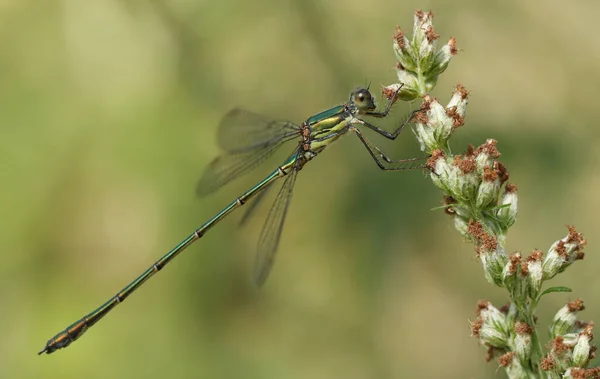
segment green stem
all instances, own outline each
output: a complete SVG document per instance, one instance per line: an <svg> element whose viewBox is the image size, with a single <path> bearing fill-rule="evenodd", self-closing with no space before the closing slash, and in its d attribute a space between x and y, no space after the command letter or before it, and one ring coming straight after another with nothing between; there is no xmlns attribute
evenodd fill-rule
<svg viewBox="0 0 600 379"><path fill-rule="evenodd" d="M538 374L541 379L544 379L546 376L539 363L543 356L543 352L540 340L539 339L533 315L538 304L539 298L535 299L532 299L527 316L527 320L528 324L532 326L533 331L532 338L532 343L535 350L534 351L535 354L532 354L532 365L534 362L538 362L537 366Z"/></svg>

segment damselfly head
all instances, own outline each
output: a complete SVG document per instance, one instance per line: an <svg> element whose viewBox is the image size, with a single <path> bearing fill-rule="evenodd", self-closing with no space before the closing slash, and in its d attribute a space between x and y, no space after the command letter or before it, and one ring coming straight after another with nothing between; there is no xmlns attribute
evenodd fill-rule
<svg viewBox="0 0 600 379"><path fill-rule="evenodd" d="M360 111L372 111L376 109L375 99L371 94L368 89L360 88L351 93L350 100L356 107Z"/></svg>

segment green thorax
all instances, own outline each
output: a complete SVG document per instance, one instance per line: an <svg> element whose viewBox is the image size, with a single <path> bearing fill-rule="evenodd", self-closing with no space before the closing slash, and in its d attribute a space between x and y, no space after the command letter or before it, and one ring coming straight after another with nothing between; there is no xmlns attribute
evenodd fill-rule
<svg viewBox="0 0 600 379"><path fill-rule="evenodd" d="M351 120L353 116L351 112L348 109L346 105L341 105L331 108L313 116L306 120L304 124L310 126L311 134L312 139L328 133L335 133L340 131L346 127L347 122Z"/></svg>
<svg viewBox="0 0 600 379"><path fill-rule="evenodd" d="M344 112L345 105L340 105L326 110L315 115L309 118L305 121L305 124L311 125L311 126L315 124L320 122L332 117L338 116Z"/></svg>
<svg viewBox="0 0 600 379"><path fill-rule="evenodd" d="M324 111L311 117L305 121L304 125L308 125L311 131L310 136L310 150L314 152L318 152L345 133L349 124L354 116L353 114L347 105L340 105Z"/></svg>

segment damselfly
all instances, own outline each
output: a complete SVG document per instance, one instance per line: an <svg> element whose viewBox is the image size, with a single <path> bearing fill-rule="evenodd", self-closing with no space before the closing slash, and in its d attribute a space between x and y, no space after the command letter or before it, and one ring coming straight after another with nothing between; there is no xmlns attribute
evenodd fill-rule
<svg viewBox="0 0 600 379"><path fill-rule="evenodd" d="M399 89L392 96L383 112L376 111L375 101L368 89L361 88L351 92L348 102L310 117L300 125L285 121L273 121L253 113L239 109L232 110L224 117L219 130L219 143L227 152L212 162L199 183L198 192L202 194L210 193L253 168L270 156L285 142L298 140L297 145L291 154L283 163L256 185L245 192L197 229L113 297L97 309L83 317L49 340L43 350L37 354L50 353L68 346L130 295L152 276L163 268L180 253L235 209L240 207L256 196L255 202L250 206L244 218L251 212L276 180L286 177L270 210L259 238L255 267L255 281L259 286L264 283L272 267L298 172L330 144L348 132L354 132L380 168L386 171L396 171L423 167L402 165L419 159L392 160L368 140L357 127L364 126L389 139L395 139L418 110L413 112L392 132L386 131L360 118L361 116L386 117L397 97Z"/></svg>

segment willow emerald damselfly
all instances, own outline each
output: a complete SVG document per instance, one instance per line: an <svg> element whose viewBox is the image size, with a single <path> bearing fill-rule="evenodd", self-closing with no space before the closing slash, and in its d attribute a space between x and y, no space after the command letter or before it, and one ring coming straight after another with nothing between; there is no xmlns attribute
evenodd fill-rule
<svg viewBox="0 0 600 379"><path fill-rule="evenodd" d="M384 111L376 111L375 100L367 87L352 91L348 101L310 117L300 125L287 121L275 121L241 109L234 109L225 115L219 129L219 143L226 152L211 163L199 183L197 191L201 194L210 193L255 167L271 155L284 143L296 140L297 145L285 161L261 181L238 197L197 229L157 261L137 278L101 306L72 324L49 340L41 353L49 354L71 344L179 254L229 214L256 196L244 218L252 211L270 187L280 178L286 177L269 212L259 238L254 277L258 286L264 283L272 267L298 172L334 141L348 132L354 132L380 168L386 171L397 171L424 167L411 163L423 158L392 160L366 138L359 127L366 127L389 139L395 140L405 126L420 109L412 112L392 133L363 120L362 116L380 118L387 117L401 87L391 97Z"/></svg>

